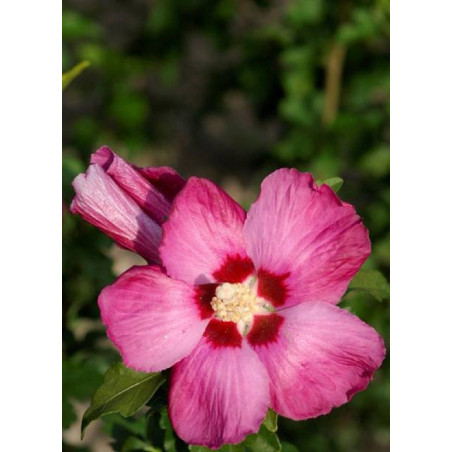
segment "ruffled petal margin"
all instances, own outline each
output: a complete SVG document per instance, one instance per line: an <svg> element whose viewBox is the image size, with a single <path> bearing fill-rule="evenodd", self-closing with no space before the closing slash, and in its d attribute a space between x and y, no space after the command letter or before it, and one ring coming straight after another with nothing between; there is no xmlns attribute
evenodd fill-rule
<svg viewBox="0 0 452 452"><path fill-rule="evenodd" d="M337 304L344 293L350 281L370 254L371 247L367 230L351 205L342 202L327 185L317 186L310 174L300 172L294 169L280 169L271 174L263 181L259 198L250 208L244 227L244 232L247 252L258 271L258 290L262 296L269 296L274 305L287 307L301 302L320 301Z"/></svg>
<svg viewBox="0 0 452 452"><path fill-rule="evenodd" d="M328 413L331 409L349 401L354 394L366 388L370 381L374 372L381 364L385 355L383 340L374 329L347 311L327 303L315 302L308 302L277 312L283 319L276 340L252 346L266 367L270 380L272 408L281 415L296 420L302 420Z"/></svg>
<svg viewBox="0 0 452 452"><path fill-rule="evenodd" d="M169 368L190 353L199 342L209 321L207 317L203 316L197 299L199 295L195 289L180 281L172 280L157 266L140 266L132 268L123 274L111 285L104 288L99 297L99 304L102 320L107 328L107 334L119 350L124 362L127 366L139 371L154 372Z"/></svg>

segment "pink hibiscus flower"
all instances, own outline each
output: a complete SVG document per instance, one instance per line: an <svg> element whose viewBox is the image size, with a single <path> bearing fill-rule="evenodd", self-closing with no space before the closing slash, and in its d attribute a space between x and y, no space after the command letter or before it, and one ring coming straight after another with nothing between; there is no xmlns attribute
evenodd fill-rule
<svg viewBox="0 0 452 452"><path fill-rule="evenodd" d="M257 432L269 407L290 419L301 420L328 413L332 408L346 403L357 392L366 388L375 370L381 365L385 352L383 341L375 330L347 311L336 306L351 280L370 253L369 234L352 206L341 201L328 185L317 186L311 175L292 169L279 169L263 180L260 196L247 213L219 187L207 180L193 177L184 185L180 182L167 220L158 234L154 232L169 211L160 206L161 218L156 220L154 215L156 189L148 199L146 192L152 184L133 183L132 168L113 154L108 154L118 163L113 172L95 155L87 174L78 176L74 184L77 194L72 207L125 246L162 265L134 266L101 292L99 299L101 315L109 337L118 348L126 365L136 370L154 372L172 367L169 398L169 416L177 434L188 443L216 448L227 443L240 443L248 434ZM141 209L154 220L143 220Z"/></svg>

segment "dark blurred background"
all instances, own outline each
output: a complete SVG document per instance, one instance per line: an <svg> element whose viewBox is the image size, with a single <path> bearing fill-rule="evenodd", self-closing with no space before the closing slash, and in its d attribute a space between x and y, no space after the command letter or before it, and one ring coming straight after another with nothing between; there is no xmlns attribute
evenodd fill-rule
<svg viewBox="0 0 452 452"><path fill-rule="evenodd" d="M71 179L87 168L90 154L104 143L129 161L139 165L170 165L186 177L194 175L212 178L247 208L257 196L261 180L274 169L286 166L312 172L317 180L339 175L345 181L339 195L356 207L370 231L374 251L366 267L378 269L389 278L389 0L209 0L65 0L63 6L63 71L85 59L92 65L64 91L63 98L63 304L63 449L77 451L109 451L108 436L121 421L111 416L91 427L85 443L78 442L79 417L110 364L119 358L104 336L96 301L99 291L120 272L137 261L89 225L67 213L72 196ZM369 388L346 405L321 418L299 422L280 419L279 438L294 445L299 452L350 451L389 451L389 355ZM342 304L378 330L389 348L389 300L379 301L357 292L346 295Z"/></svg>

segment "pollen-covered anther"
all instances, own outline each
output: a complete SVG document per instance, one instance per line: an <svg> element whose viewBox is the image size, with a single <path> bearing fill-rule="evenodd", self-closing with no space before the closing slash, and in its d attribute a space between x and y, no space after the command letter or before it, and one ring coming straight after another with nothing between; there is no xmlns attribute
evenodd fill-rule
<svg viewBox="0 0 452 452"><path fill-rule="evenodd" d="M262 303L252 288L245 284L239 283L234 284L228 283L224 283L217 287L215 295L212 299L211 305L215 313L215 317L224 321L232 321L237 323L241 322L248 323L252 321L254 315L262 311Z"/></svg>

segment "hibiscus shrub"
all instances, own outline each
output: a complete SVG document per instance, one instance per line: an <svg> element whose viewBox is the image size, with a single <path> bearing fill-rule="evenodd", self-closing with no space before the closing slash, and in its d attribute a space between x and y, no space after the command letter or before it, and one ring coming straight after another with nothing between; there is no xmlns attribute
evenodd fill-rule
<svg viewBox="0 0 452 452"><path fill-rule="evenodd" d="M208 447L231 451L313 451L388 450L389 347L388 104L388 4L383 1L328 4L323 0L278 2L190 1L173 0L108 4L70 0L63 7L64 69L88 59L66 75L64 96L63 213L63 450L97 450L98 444L109 442L116 451L206 451Z"/></svg>

